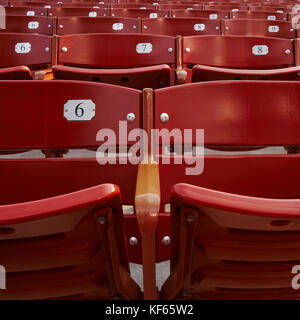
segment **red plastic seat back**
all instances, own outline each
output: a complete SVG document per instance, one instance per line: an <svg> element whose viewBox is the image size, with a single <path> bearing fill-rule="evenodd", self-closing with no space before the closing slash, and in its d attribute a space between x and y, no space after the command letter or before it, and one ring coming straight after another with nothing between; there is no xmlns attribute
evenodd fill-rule
<svg viewBox="0 0 300 320"><path fill-rule="evenodd" d="M30 7L32 8L24 7L5 7L5 14L8 15L16 15L35 16L46 16L46 9L41 7Z"/></svg>
<svg viewBox="0 0 300 320"><path fill-rule="evenodd" d="M191 65L198 64L218 67L248 69L264 69L288 67L294 65L293 46L293 41L288 39L284 39L261 37L218 36L200 36L202 37L193 36L193 37L183 37L183 63Z"/></svg>
<svg viewBox="0 0 300 320"><path fill-rule="evenodd" d="M4 150L21 149L25 150L32 149L42 149L77 148L97 148L105 141L99 142L96 137L99 130L105 128L112 129L116 135L116 143L118 143L119 121L124 121L127 125L128 130L141 127L140 111L141 107L141 92L137 90L103 84L75 81L54 81L1 81L0 92L4 107L0 110L1 120L0 133L3 139L0 148ZM133 113L135 117L134 121L128 122L127 117L128 113ZM114 141L110 140L109 144L114 145Z"/></svg>
<svg viewBox="0 0 300 320"><path fill-rule="evenodd" d="M159 34L173 36L179 35L183 36L194 35L217 35L221 34L221 27L220 20L203 19L191 18L159 18L155 19L142 19L142 32L145 34Z"/></svg>
<svg viewBox="0 0 300 320"><path fill-rule="evenodd" d="M182 3L180 4L160 4L158 5L158 9L163 10L173 10L177 9L188 10L199 10L203 9L203 5L199 4L200 3L194 4L186 3Z"/></svg>
<svg viewBox="0 0 300 320"><path fill-rule="evenodd" d="M97 17L104 17L108 15L108 13L107 9L87 8L50 8L52 9L48 9L48 16L53 17L74 17L78 16Z"/></svg>
<svg viewBox="0 0 300 320"><path fill-rule="evenodd" d="M154 3L148 4L150 3L146 3L140 2L142 3L113 3L110 5L111 9L139 9L143 10L145 9L154 10L156 9L156 5L152 4Z"/></svg>
<svg viewBox="0 0 300 320"><path fill-rule="evenodd" d="M101 18L79 17L59 17L57 20L57 34L60 35L72 34L89 33L138 33L138 20L131 18L115 18L109 17Z"/></svg>
<svg viewBox="0 0 300 320"><path fill-rule="evenodd" d="M51 42L51 37L45 35L17 33L0 33L0 67L8 67L13 66L24 65L29 67L48 66L51 62L51 53L52 49Z"/></svg>
<svg viewBox="0 0 300 320"><path fill-rule="evenodd" d="M248 19L266 19L271 21L278 20L282 20L286 21L287 19L287 14L285 13L269 12L271 11L266 12L260 11L238 11L234 12L231 12L231 16L234 20L235 18L239 19L243 18Z"/></svg>
<svg viewBox="0 0 300 320"><path fill-rule="evenodd" d="M114 17L133 18L151 18L168 17L169 14L168 10L160 10L142 9L112 9L111 12L111 16Z"/></svg>
<svg viewBox="0 0 300 320"><path fill-rule="evenodd" d="M172 130L176 128L184 132L184 129L192 129L194 133L192 137L186 137L186 143L196 144L195 129L204 129L204 142L206 146L265 146L300 145L300 139L300 113L298 108L300 96L300 83L296 82L280 81L219 81L184 85L160 89L155 91L154 99L155 103L155 128ZM174 140L174 144L182 143L182 139L178 134ZM164 122L165 117L160 115L167 113L169 120Z"/></svg>
<svg viewBox="0 0 300 320"><path fill-rule="evenodd" d="M208 10L191 10L175 9L177 10L172 10L172 17L181 18L185 18L183 17L190 18L198 18L217 19L225 19L229 18L229 14L228 11Z"/></svg>
<svg viewBox="0 0 300 320"><path fill-rule="evenodd" d="M287 8L283 6L278 7L274 6L254 6L250 5L249 10L254 11L270 11L280 13L289 13L291 10L291 8Z"/></svg>
<svg viewBox="0 0 300 320"><path fill-rule="evenodd" d="M47 35L53 35L53 19L48 17L34 16L12 16L8 15L6 18L6 24L5 29L0 29L0 33L5 33L9 32L16 33L35 33Z"/></svg>
<svg viewBox="0 0 300 320"><path fill-rule="evenodd" d="M175 38L171 37L154 35L132 34L81 34L77 35L59 36L59 51L58 60L59 64L76 66L114 68L137 67L165 64L175 65Z"/></svg>
<svg viewBox="0 0 300 320"><path fill-rule="evenodd" d="M230 20L223 20L223 34L226 35L249 36L256 36L284 38L288 39L292 39L296 37L296 31L293 26L291 22L279 21L272 21L262 20L255 19L257 20L243 19L234 19Z"/></svg>

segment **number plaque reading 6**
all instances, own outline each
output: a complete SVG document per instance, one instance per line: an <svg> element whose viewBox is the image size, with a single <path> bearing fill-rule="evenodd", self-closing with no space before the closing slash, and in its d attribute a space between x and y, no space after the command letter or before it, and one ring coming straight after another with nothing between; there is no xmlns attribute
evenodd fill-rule
<svg viewBox="0 0 300 320"><path fill-rule="evenodd" d="M26 43L17 43L15 46L15 52L19 54L25 53L29 53L31 50L31 44L28 42L24 42Z"/></svg>
<svg viewBox="0 0 300 320"><path fill-rule="evenodd" d="M150 43L138 43L136 46L136 52L140 54L147 54L152 52L152 44Z"/></svg>
<svg viewBox="0 0 300 320"><path fill-rule="evenodd" d="M69 100L65 103L64 108L64 117L69 121L90 121L95 115L95 104L92 100L88 99L84 100Z"/></svg>

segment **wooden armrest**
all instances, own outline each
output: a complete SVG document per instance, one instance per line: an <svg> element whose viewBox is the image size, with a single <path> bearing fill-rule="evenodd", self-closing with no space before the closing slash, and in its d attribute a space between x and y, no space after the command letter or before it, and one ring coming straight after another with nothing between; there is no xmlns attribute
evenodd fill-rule
<svg viewBox="0 0 300 320"><path fill-rule="evenodd" d="M148 164L146 161L140 163L138 169L138 170L135 199L135 208L138 222L142 233L147 233L155 231L156 229L158 219L158 215L160 208L160 188L159 171L159 167L158 163L150 159Z"/></svg>
<svg viewBox="0 0 300 320"><path fill-rule="evenodd" d="M187 83L186 82L187 76L187 71L183 69L177 69L176 71L177 83L178 85L183 84Z"/></svg>
<svg viewBox="0 0 300 320"><path fill-rule="evenodd" d="M34 72L34 80L49 80L53 79L52 69L45 69L43 70L42 70Z"/></svg>

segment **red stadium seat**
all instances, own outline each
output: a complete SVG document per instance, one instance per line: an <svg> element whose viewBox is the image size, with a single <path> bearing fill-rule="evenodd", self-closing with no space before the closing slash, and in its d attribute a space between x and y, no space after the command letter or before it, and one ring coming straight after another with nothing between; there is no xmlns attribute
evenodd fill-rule
<svg viewBox="0 0 300 320"><path fill-rule="evenodd" d="M138 4L130 3L113 3L115 4L111 4L110 6L112 10L115 9L139 9L144 10L142 9L150 10L154 10L156 9L156 5L144 3L136 3Z"/></svg>
<svg viewBox="0 0 300 320"><path fill-rule="evenodd" d="M248 8L247 4L233 4L221 5L217 5L211 4L213 5L207 5L203 8L206 10L223 10L236 12L237 11L243 10L247 10Z"/></svg>
<svg viewBox="0 0 300 320"><path fill-rule="evenodd" d="M32 78L32 74L29 68L25 66L18 66L16 67L0 68L0 79L3 80L31 80Z"/></svg>
<svg viewBox="0 0 300 320"><path fill-rule="evenodd" d="M225 19L229 18L229 14L228 11L207 10L186 10L179 9L175 10L172 10L172 17L181 18L185 17L194 18L198 18L217 19Z"/></svg>
<svg viewBox="0 0 300 320"><path fill-rule="evenodd" d="M270 11L280 13L289 13L291 10L291 8L270 6L251 6L250 4L249 10L254 11Z"/></svg>
<svg viewBox="0 0 300 320"><path fill-rule="evenodd" d="M8 160L0 159L0 166L3 172L1 183L1 191L3 195L0 207L1 214L0 223L0 249L1 259L6 269L7 290L0 290L0 300L11 299L121 299L140 299L140 289L130 276L124 236L122 211L119 188L112 184L93 185L95 172L104 173L101 179L106 180L105 171L96 161L56 159L55 161L46 159ZM18 185L17 190L12 187L12 181ZM84 176L89 173L90 181ZM93 174L89 171L92 166ZM27 185L30 180L30 189ZM59 184L57 179L59 174Z"/></svg>
<svg viewBox="0 0 300 320"><path fill-rule="evenodd" d="M46 16L46 10L45 8L37 7L30 7L32 8L24 7L5 7L5 14L8 15L16 15L35 16Z"/></svg>
<svg viewBox="0 0 300 320"><path fill-rule="evenodd" d="M171 37L154 35L130 34L83 34L79 35L59 36L58 61L58 65L53 66L53 71L55 79L62 79L85 80L115 84L131 87L138 89L149 87L156 88L168 86L173 81L175 64L175 38ZM98 43L96 48L94 43ZM81 47L81 51L76 49Z"/></svg>
<svg viewBox="0 0 300 320"><path fill-rule="evenodd" d="M178 9L185 10L199 10L203 9L203 5L197 4L192 4L186 3L188 4L182 3L180 4L160 4L158 5L158 9L163 10L174 10Z"/></svg>
<svg viewBox="0 0 300 320"><path fill-rule="evenodd" d="M221 27L220 20L203 19L195 18L161 18L153 19L147 18L149 19L142 19L142 33L147 34L157 34L173 36L179 35L183 36L196 35L221 35Z"/></svg>
<svg viewBox="0 0 300 320"><path fill-rule="evenodd" d="M282 20L286 21L287 19L287 14L285 13L270 12L256 11L237 11L235 12L231 12L231 18L234 19L243 19L264 19L273 21L276 20Z"/></svg>
<svg viewBox="0 0 300 320"><path fill-rule="evenodd" d="M171 192L171 236L172 242L171 275L162 288L161 299L281 299L296 298L299 294L291 288L291 268L299 258L300 236L299 194L300 155L247 155L205 155L204 160L204 172L200 175L186 175L183 165L161 165L161 202L169 201L168 194L171 185L175 184ZM187 85L161 89L154 92L154 99L155 128L166 129L203 128L205 132L205 145L220 148L224 146L269 146L290 144L300 145L299 114L300 84L296 82L264 81L223 81ZM160 118L161 113L167 113L169 120L162 122ZM193 138L190 143L196 143Z"/></svg>
<svg viewBox="0 0 300 320"><path fill-rule="evenodd" d="M38 7L45 8L56 7L58 6L57 2L52 2L51 4L43 2L40 2L36 1L37 2L31 1L33 2L27 1L10 1L10 5L13 7L24 7L31 8Z"/></svg>
<svg viewBox="0 0 300 320"><path fill-rule="evenodd" d="M51 63L51 47L52 49L51 37L45 35L17 33L0 33L0 68L23 66L27 66L32 70L37 70L43 68L47 68ZM2 80L16 76L15 72L18 71L17 79L22 79L19 74L24 73L24 79L28 79L28 68L21 67L17 69L2 70L0 77ZM13 71L13 75L6 75L6 72L10 72Z"/></svg>
<svg viewBox="0 0 300 320"><path fill-rule="evenodd" d="M31 17L33 16L7 16L6 19L6 24L5 29L0 29L0 32L5 32L5 33L9 32L16 33L35 33L47 35L52 35L53 33L53 19L48 17L37 16Z"/></svg>
<svg viewBox="0 0 300 320"><path fill-rule="evenodd" d="M205 36L199 37L195 36L193 37L183 37L183 63L184 67L188 66L188 70L193 67L192 77L192 81L222 80L229 79L242 79L257 80L262 79L291 80L298 79L299 67L292 67L295 65L294 58L293 40L264 37L215 36ZM201 51L196 49L201 47Z"/></svg>
<svg viewBox="0 0 300 320"><path fill-rule="evenodd" d="M13 150L17 151L37 149L44 150L58 149L98 148L100 144L96 139L97 133L100 129L110 127L118 136L119 121L126 121L128 113L133 113L135 117L134 121L128 121L128 130L142 127L140 118L141 108L141 92L136 90L104 84L97 84L88 82L72 81L53 81L27 81L1 82L0 90L3 106L8 105L14 95L13 101L22 101L12 108L2 108L0 112L1 116L0 133L3 139L0 146L0 150ZM14 119L13 123L8 119Z"/></svg>
<svg viewBox="0 0 300 320"><path fill-rule="evenodd" d="M112 9L111 12L111 16L114 17L134 18L151 18L168 17L169 13L168 10L159 10L141 9Z"/></svg>
<svg viewBox="0 0 300 320"><path fill-rule="evenodd" d="M50 8L52 9L48 9L48 16L53 17L74 17L78 16L97 17L103 17L108 15L108 10L104 9L86 8Z"/></svg>
<svg viewBox="0 0 300 320"><path fill-rule="evenodd" d="M62 2L61 7L66 8L88 8L103 9L107 9L108 7L108 3L89 2L78 3L75 3L71 2L73 3L63 3Z"/></svg>
<svg viewBox="0 0 300 320"><path fill-rule="evenodd" d="M249 36L258 36L273 37L291 39L296 38L296 31L293 27L291 22L279 21L271 21L259 19L229 19L223 21L223 34L226 35Z"/></svg>
<svg viewBox="0 0 300 320"><path fill-rule="evenodd" d="M125 18L105 17L101 18L79 17L58 17L57 20L57 34L60 35L87 33L138 33L138 20L133 18Z"/></svg>
<svg viewBox="0 0 300 320"><path fill-rule="evenodd" d="M117 183L122 190L123 204L132 204L134 200L135 183L137 167L132 165L101 165L94 159L0 159L0 169L2 173L0 211L0 256L6 268L8 289L0 292L0 299L118 299L123 298L138 299L141 291L130 277L127 253L124 239L123 220L119 188L109 183ZM101 143L97 139L98 130L109 127L118 133L119 120L126 121L128 113L134 113L135 119L127 122L128 130L141 127L141 115L142 92L136 90L103 84L69 81L0 81L0 93L2 101L0 130L3 137L0 147L1 151L13 152L17 150L36 149L60 150L66 148L98 147Z"/></svg>

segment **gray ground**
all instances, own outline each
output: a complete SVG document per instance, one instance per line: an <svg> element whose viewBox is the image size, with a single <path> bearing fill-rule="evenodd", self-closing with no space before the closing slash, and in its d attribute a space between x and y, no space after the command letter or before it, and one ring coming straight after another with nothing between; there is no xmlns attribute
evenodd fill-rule
<svg viewBox="0 0 300 320"><path fill-rule="evenodd" d="M159 263L156 265L157 285L159 289L163 283L167 278L169 274L170 266L170 261ZM45 156L39 151L31 151L14 155L10 155L0 156L0 158L42 158ZM131 263L130 268L131 274L133 278L139 285L142 289L142 269L141 265ZM264 149L246 152L246 153L257 154L279 154L286 153L282 147L271 147ZM91 157L95 156L95 152L84 150L75 150L77 151L72 151L64 156L68 158L77 157ZM206 149L205 150L205 154L230 154L241 153L239 152L222 152Z"/></svg>

